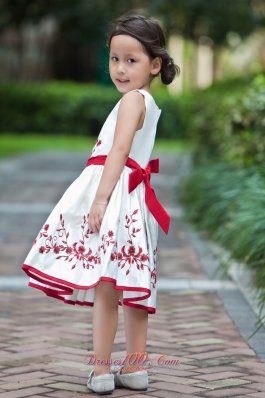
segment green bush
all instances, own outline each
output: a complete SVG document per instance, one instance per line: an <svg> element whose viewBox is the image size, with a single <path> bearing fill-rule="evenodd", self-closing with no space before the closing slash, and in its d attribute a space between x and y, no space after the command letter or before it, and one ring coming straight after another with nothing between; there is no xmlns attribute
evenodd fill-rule
<svg viewBox="0 0 265 398"><path fill-rule="evenodd" d="M255 270L255 275L256 281L259 287L265 287L265 220L264 216L265 200L265 172L264 167L258 166L238 167L234 167L225 163L210 163L202 166L198 166L187 179L183 183L182 199L187 207L186 215L192 221L201 229L208 231L208 235L213 239L217 241L229 250L233 257L243 261Z"/></svg>
<svg viewBox="0 0 265 398"><path fill-rule="evenodd" d="M0 131L32 132L68 134L87 135L97 135L106 116L110 111L113 103L118 100L118 95L108 87L101 90L96 86L92 85L87 86L80 84L68 82L63 83L55 82L48 83L5 83L0 85L0 95L2 104L0 112Z"/></svg>
<svg viewBox="0 0 265 398"><path fill-rule="evenodd" d="M185 121L183 121L186 127L187 134L195 144L195 157L200 163L212 159L222 159L237 165L245 165L260 164L265 162L265 75L260 75L256 77L247 77L233 81L219 82L206 90L201 90L194 93L189 99L189 105L186 112L190 112L190 116L185 115Z"/></svg>
<svg viewBox="0 0 265 398"><path fill-rule="evenodd" d="M93 84L88 85L70 82L55 82L5 83L0 84L0 98L1 102L0 117L0 131L31 132L62 134L88 135L97 136L107 116L118 100L120 99L120 95L115 88ZM178 99L169 95L166 90L156 89L154 95L156 101L158 105L162 110L161 116L159 122L158 137L163 138L182 138L184 129L181 116L178 109Z"/></svg>
<svg viewBox="0 0 265 398"><path fill-rule="evenodd" d="M254 281L260 289L259 301L262 308L265 304L265 221L264 213L265 199L265 75L260 76L219 82L206 90L201 90L182 99L183 110L182 115L186 133L193 143L194 151L194 168L190 174L183 183L181 198L186 207L186 217L201 229L207 232L208 237L215 240L228 250L233 258L241 260L254 270Z"/></svg>
<svg viewBox="0 0 265 398"><path fill-rule="evenodd" d="M201 162L205 160L218 158L237 164L247 165L264 163L265 159L265 78L263 74L256 77L250 76L217 82L210 88L176 96L169 95L165 88L154 88L154 94L155 100L162 111L158 126L158 138L177 138L191 140L195 147L195 159ZM53 81L55 82L0 83L0 131L29 132L93 136L97 136L107 116L116 103L120 99L120 95L114 87L91 84L85 84Z"/></svg>

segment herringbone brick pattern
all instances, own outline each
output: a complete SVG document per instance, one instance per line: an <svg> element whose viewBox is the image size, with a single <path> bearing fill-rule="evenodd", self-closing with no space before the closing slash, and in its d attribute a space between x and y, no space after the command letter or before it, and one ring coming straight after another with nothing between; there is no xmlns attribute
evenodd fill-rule
<svg viewBox="0 0 265 398"><path fill-rule="evenodd" d="M145 395L153 397L226 397L232 396L265 397L265 366L243 340L224 310L222 305L213 293L199 294L195 292L183 293L159 293L157 314L149 316L149 332L147 349L151 363L149 368L150 380L150 387L147 392L136 392L118 388L112 395L116 397L123 396L141 397ZM88 394L86 387L87 374L91 366L87 365L89 357L93 355L92 346L92 310L66 305L43 296L37 291L18 291L16 293L3 291L0 295L2 309L1 324L1 340L0 397L6 398L17 397L81 397ZM113 349L113 359L125 358L125 343L123 329L122 309L120 307L119 326Z"/></svg>
<svg viewBox="0 0 265 398"><path fill-rule="evenodd" d="M147 350L150 362L148 369L150 377L150 386L147 391L132 391L125 389L116 389L111 396L139 398L148 397L184 398L203 397L207 398L224 397L258 397L265 398L265 364L260 360L242 337L216 294L187 290L173 290L158 293L157 313L149 316L149 329ZM0 323L0 398L41 397L68 398L76 398L96 395L88 391L86 387L87 376L92 365L87 365L92 355L92 309L68 305L52 299L32 289L25 290L0 291L1 312ZM159 276L173 279L190 278L199 280L206 279L197 254L185 231L182 222L173 223L170 236L166 239L161 235L158 268ZM37 231L36 216L27 219L26 234L13 228L14 236L7 216L0 226L1 239L0 243L3 248L8 243L13 250L6 250L4 258L0 260L0 270L3 276L17 274L18 264L13 262L15 258L23 257ZM113 361L125 358L125 341L122 308L119 308L119 325L113 348ZM8 197L8 188L14 201L23 196L23 191L14 198L15 184L11 177L5 180L5 202ZM21 226L20 221L26 219L25 215L16 214L16 222ZM163 202L172 201L173 193L165 195ZM35 170L33 159L24 166L24 172L30 163L30 169ZM172 166L175 160L168 157L166 167ZM18 172L23 170L23 164L19 163ZM19 255L16 251L16 240L19 245ZM33 192L31 187L31 202L34 202ZM45 170L45 156L42 160ZM48 166L52 168L50 157ZM60 161L65 164L63 156Z"/></svg>

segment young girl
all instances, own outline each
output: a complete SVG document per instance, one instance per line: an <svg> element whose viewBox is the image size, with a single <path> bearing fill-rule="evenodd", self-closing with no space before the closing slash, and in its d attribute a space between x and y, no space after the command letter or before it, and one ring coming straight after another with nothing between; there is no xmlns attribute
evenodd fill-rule
<svg viewBox="0 0 265 398"><path fill-rule="evenodd" d="M156 133L156 126L161 112L150 93L150 85L155 76L161 75L161 79L164 84L170 84L179 70L165 48L165 39L159 24L153 20L139 15L128 15L120 18L114 23L108 41L108 46L110 51L109 64L110 77L122 97L105 121L86 167L81 174L66 191L49 216L34 242L22 268L30 277L29 286L42 290L49 296L62 300L66 303L93 306L93 338L95 367L89 376L87 385L89 389L100 394L113 392L115 385L133 389L146 389L148 385L148 373L140 363L132 367L129 360L125 361L124 366L115 373L110 368L111 351L117 327L118 304L123 305L124 313L127 355L127 359L134 353L141 354L145 353L148 320L148 313L156 313L156 261L158 225L167 233L169 226L169 216L157 199L150 182L150 173L158 173L158 159L149 161L153 147Z"/></svg>

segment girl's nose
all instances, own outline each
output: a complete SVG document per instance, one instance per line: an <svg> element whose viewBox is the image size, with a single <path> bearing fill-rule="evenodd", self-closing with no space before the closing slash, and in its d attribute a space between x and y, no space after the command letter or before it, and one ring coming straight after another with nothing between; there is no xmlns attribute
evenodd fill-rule
<svg viewBox="0 0 265 398"><path fill-rule="evenodd" d="M123 63L121 61L118 65L117 69L119 73L124 73L125 72L125 68Z"/></svg>

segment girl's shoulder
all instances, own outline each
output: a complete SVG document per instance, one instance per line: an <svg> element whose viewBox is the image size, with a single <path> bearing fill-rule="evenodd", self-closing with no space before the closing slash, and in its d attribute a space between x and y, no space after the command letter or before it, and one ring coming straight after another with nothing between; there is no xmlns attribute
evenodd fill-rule
<svg viewBox="0 0 265 398"><path fill-rule="evenodd" d="M146 105L144 97L141 93L137 92L137 90L131 90L124 94L120 101L119 109L118 112L117 117L117 121L121 121L127 123L131 122L132 121L138 120L145 114L146 110Z"/></svg>
<svg viewBox="0 0 265 398"><path fill-rule="evenodd" d="M140 110L145 108L145 100L142 94L140 93L136 90L132 90L124 94L119 102L119 113L121 109L126 109L130 111L131 110L132 111L136 109Z"/></svg>
<svg viewBox="0 0 265 398"><path fill-rule="evenodd" d="M120 101L124 100L125 101L131 102L136 101L140 102L142 97L144 100L143 105L145 105L145 107L150 104L154 105L157 110L161 111L157 105L151 93L144 89L135 89L130 91L125 94L124 95ZM141 96L140 97L137 93L141 94Z"/></svg>

